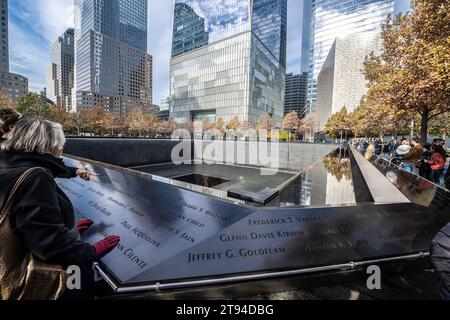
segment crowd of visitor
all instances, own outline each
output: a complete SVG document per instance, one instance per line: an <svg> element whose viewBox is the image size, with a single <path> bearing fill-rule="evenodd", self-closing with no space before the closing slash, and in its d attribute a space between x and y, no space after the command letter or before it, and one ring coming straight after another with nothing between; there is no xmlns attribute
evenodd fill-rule
<svg viewBox="0 0 450 320"><path fill-rule="evenodd" d="M405 138L398 140L393 140L386 142L379 139L353 139L352 145L369 160L374 156L379 156L399 166L404 170L420 176L441 186L445 187L450 190L450 168L448 168L447 161L449 155L446 149L446 141L443 139L435 139L430 143L422 145L419 139L414 139L410 141Z"/></svg>

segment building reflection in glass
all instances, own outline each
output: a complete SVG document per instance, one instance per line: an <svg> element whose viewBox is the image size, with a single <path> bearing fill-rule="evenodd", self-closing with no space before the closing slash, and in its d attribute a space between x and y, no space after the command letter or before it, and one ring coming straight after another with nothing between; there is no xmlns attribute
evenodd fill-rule
<svg viewBox="0 0 450 320"><path fill-rule="evenodd" d="M389 14L394 14L395 0L354 0L350 1L338 0L308 0L312 2L310 16L311 14L310 42L308 100L310 107L310 112L316 112L317 88L317 79L334 41L338 37L344 37L356 33L372 31L376 32L381 30L381 25L386 19Z"/></svg>
<svg viewBox="0 0 450 320"><path fill-rule="evenodd" d="M227 123L236 116L243 122L248 121L254 123L265 113L270 114L275 122L280 122L283 116L286 49L287 0L261 0L257 1L243 0L236 1L224 0L176 0L174 12L174 23L170 80L171 102L170 117L180 123L206 119L213 122L220 117Z"/></svg>

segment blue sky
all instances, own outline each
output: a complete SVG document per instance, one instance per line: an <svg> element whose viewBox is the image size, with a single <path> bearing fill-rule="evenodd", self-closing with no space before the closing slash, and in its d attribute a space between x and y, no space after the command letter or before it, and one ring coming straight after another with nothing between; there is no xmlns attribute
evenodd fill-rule
<svg viewBox="0 0 450 320"><path fill-rule="evenodd" d="M73 25L73 0L9 0L10 60L11 72L19 73L29 78L30 91L41 91L45 85L45 76L52 43L69 27ZM161 99L169 94L169 64L171 48L171 41L173 10L173 0L149 0L149 19L148 52L153 55L154 64L153 77L154 86L153 87L154 103L159 105ZM303 0L288 0L288 72L299 72L301 63L301 39ZM409 0L398 0L400 9L407 7Z"/></svg>

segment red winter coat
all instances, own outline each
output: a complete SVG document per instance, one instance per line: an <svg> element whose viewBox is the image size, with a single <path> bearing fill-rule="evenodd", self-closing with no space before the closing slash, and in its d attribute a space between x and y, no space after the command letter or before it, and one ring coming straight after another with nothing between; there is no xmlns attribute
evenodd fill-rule
<svg viewBox="0 0 450 320"><path fill-rule="evenodd" d="M439 153L435 152L432 156L428 163L433 171L440 170L445 168L446 161L444 157Z"/></svg>

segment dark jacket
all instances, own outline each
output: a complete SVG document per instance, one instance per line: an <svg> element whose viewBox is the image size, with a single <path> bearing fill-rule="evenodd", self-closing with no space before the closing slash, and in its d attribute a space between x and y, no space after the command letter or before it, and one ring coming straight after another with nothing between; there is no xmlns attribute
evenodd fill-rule
<svg viewBox="0 0 450 320"><path fill-rule="evenodd" d="M19 237L23 239L28 248L34 255L43 260L55 264L84 266L91 263L95 260L95 253L91 245L81 242L77 231L73 207L69 199L56 183L54 177L69 178L73 173L64 164L61 159L57 159L49 155L11 151L0 151L0 207L4 205L11 189L21 174L31 167L43 167L49 170L49 173L43 171L33 172L19 189L10 211L11 226Z"/></svg>
<svg viewBox="0 0 450 320"><path fill-rule="evenodd" d="M435 238L432 243L431 254L431 259L435 269L437 273L438 273L444 287L450 292L450 223L445 227L443 228Z"/></svg>

